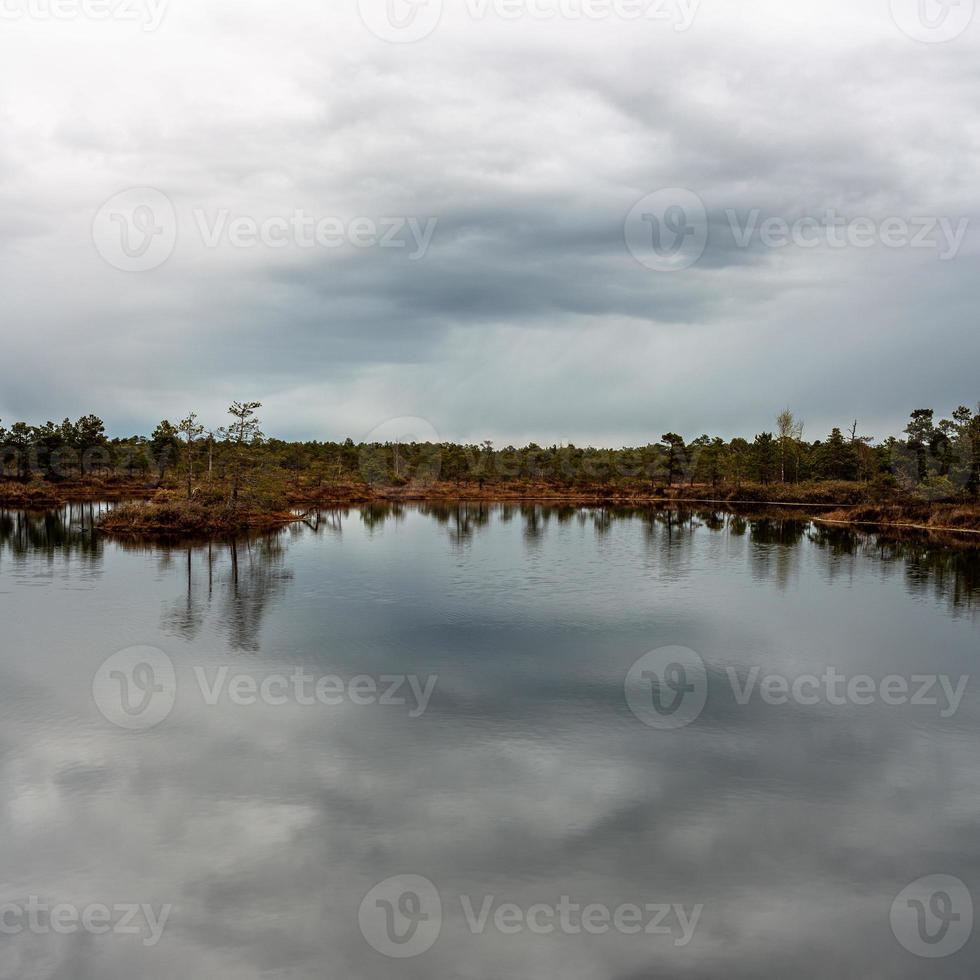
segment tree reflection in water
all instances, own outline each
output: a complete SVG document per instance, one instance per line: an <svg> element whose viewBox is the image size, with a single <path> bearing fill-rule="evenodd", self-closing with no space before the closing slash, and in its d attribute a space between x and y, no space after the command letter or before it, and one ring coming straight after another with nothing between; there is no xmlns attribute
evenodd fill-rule
<svg viewBox="0 0 980 980"><path fill-rule="evenodd" d="M700 535L727 537L733 542L744 541L753 575L786 589L808 545L823 553L830 577L847 576L855 561L870 560L901 567L910 593L930 593L958 612L975 612L980 605L980 547L972 536L931 536L921 532L873 533L769 513L731 513L714 509L551 506L534 503L471 503L378 504L312 511L283 531L245 536L232 541L168 541L164 539L107 538L94 529L99 515L110 505L99 503L72 504L47 513L0 509L0 563L10 562L16 570L42 560L42 573L50 574L57 558L81 561L88 573L98 574L108 549L153 554L161 570L184 578L181 598L167 603L163 612L165 629L189 638L198 634L210 610L218 612L234 648L257 651L262 620L269 605L285 590L293 576L285 561L290 544L310 535L339 537L352 515L371 533L416 512L444 529L454 550L473 543L494 524L506 525L519 517L526 548L538 550L546 542L551 529L591 525L599 541L630 524L641 527L651 566L678 577L693 573L695 539Z"/></svg>
<svg viewBox="0 0 980 980"><path fill-rule="evenodd" d="M182 597L165 605L162 624L166 630L190 639L199 633L210 612L215 612L232 648L245 651L259 651L263 618L270 604L284 592L294 575L286 565L287 536L279 532L242 537L234 540L175 545L158 544L160 567L183 575L186 587Z"/></svg>

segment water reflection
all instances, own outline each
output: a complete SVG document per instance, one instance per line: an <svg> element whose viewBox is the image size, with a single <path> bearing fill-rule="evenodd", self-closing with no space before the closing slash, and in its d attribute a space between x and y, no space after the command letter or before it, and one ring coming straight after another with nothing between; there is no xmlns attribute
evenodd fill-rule
<svg viewBox="0 0 980 980"><path fill-rule="evenodd" d="M303 526L314 532L342 533L343 522L355 514L366 528L375 529L404 521L407 512L419 512L444 528L454 546L471 542L495 522L505 524L521 519L524 543L531 549L545 541L550 526L590 525L600 540L618 526L638 525L651 552L672 575L683 574L699 533L747 539L753 574L786 588L798 566L805 543L826 554L828 573L836 577L847 573L846 558L870 559L886 565L903 565L910 591L929 591L960 611L975 608L980 591L980 545L970 536L953 534L944 536L912 531L875 533L780 515L734 513L715 509L550 506L543 504L497 504L478 502L474 503L377 504L366 507L315 511L307 515ZM294 525L293 535L301 533Z"/></svg>
<svg viewBox="0 0 980 980"><path fill-rule="evenodd" d="M165 938L151 951L111 936L5 936L0 948L0 976L69 980L146 978L411 980L438 977L610 980L847 976L903 979L976 975L978 947L924 970L890 935L887 911L897 891L922 874L949 873L980 881L980 773L975 748L980 702L972 688L955 718L920 709L741 706L717 694L728 667L744 680L754 664L793 675L832 664L878 677L932 670L975 674L979 551L913 537L887 538L770 514L533 505L396 505L314 511L280 533L192 544L105 539L90 532L94 511L0 515L0 800L1 903L40 894L46 901L173 903ZM645 936L472 935L458 896L518 902L665 902L706 905L702 923L688 949ZM419 719L384 707L207 704L193 692L193 670L228 667L263 675L301 667L346 678L411 673L440 678L429 711ZM698 723L674 734L640 726L624 704L623 677L647 649L674 643L698 648L710 666L714 693ZM156 646L174 660L183 682L173 715L151 732L116 731L92 704L91 678L107 655L135 644ZM442 889L446 919L439 943L419 959L387 960L369 947L357 928L359 901L377 881L402 872L426 875Z"/></svg>
<svg viewBox="0 0 980 980"><path fill-rule="evenodd" d="M48 555L76 553L96 558L101 555L103 539L95 530L97 519L109 505L94 503L69 504L60 510L27 512L0 508L0 556L5 552L13 556L32 554Z"/></svg>
<svg viewBox="0 0 980 980"><path fill-rule="evenodd" d="M284 536L264 534L227 542L209 542L195 546L157 546L159 568L183 579L186 587L182 596L165 603L162 622L166 630L190 640L198 635L209 614L214 613L223 622L231 648L244 651L260 649L263 620L268 607L283 594L293 574L286 564L287 540Z"/></svg>
<svg viewBox="0 0 980 980"><path fill-rule="evenodd" d="M490 524L492 510L491 505L483 503L479 504L426 504L420 506L420 512L430 517L437 523L448 530L451 542L457 546L471 541L478 530L486 527Z"/></svg>
<svg viewBox="0 0 980 980"><path fill-rule="evenodd" d="M55 558L79 559L89 575L98 575L109 551L150 556L161 575L183 582L181 596L163 601L162 624L166 631L190 639L197 635L208 616L214 613L219 619L233 649L258 651L263 619L268 606L283 593L292 576L285 559L289 538L297 534L253 534L230 541L169 542L161 538L108 538L97 530L97 518L113 504L85 503L45 512L0 511L0 571L4 557L9 556L21 574L34 575L38 563L51 570ZM329 515L321 520L316 529L325 532L338 518Z"/></svg>
<svg viewBox="0 0 980 980"><path fill-rule="evenodd" d="M95 503L73 504L56 511L38 512L0 510L0 561L5 553L15 560L73 554L97 569L107 546L125 551L153 553L163 569L174 570L181 564L187 592L165 615L172 628L190 635L198 628L203 611L211 606L217 584L228 623L234 623L237 646L254 649L264 606L285 588L291 576L284 563L289 545L307 534L342 536L344 524L354 516L370 532L403 522L409 512L421 514L445 529L452 546L469 544L496 521L504 525L520 518L525 545L533 550L546 540L550 528L589 524L600 540L618 526L639 525L650 553L670 576L687 574L698 534L747 539L752 575L785 588L798 568L804 543L825 553L828 575L847 576L857 558L903 568L909 590L943 599L956 611L975 610L980 592L980 547L967 535L939 537L912 531L878 534L783 516L726 512L712 509L548 506L540 504L476 503L379 504L304 512L302 519L282 532L248 535L234 543L198 542L191 544L145 539L107 539L94 528L99 515L113 504Z"/></svg>

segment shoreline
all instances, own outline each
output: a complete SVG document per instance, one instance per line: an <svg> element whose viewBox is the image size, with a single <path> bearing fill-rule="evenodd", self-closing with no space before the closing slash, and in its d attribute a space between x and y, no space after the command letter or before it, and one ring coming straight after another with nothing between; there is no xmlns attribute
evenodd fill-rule
<svg viewBox="0 0 980 980"><path fill-rule="evenodd" d="M298 488L284 493L284 507L242 509L237 512L215 503L188 502L174 492L164 505L153 501L161 492L143 483L89 483L51 487L0 485L0 508L36 511L103 501L131 503L114 523L111 511L103 517L95 529L106 535L196 537L277 530L305 520L308 512L343 507L412 503L437 505L534 504L557 506L684 508L710 506L731 513L750 510L788 511L797 518L833 526L980 536L980 504L935 502L894 497L878 502L856 500L864 487L845 487L850 500L794 499L792 490L781 485L769 498L765 488L753 485L744 496L736 488L718 493L704 487L657 488L654 492L600 488L566 489L533 484L494 488L443 484L391 487L345 484L312 492ZM807 495L820 496L820 484L797 488Z"/></svg>

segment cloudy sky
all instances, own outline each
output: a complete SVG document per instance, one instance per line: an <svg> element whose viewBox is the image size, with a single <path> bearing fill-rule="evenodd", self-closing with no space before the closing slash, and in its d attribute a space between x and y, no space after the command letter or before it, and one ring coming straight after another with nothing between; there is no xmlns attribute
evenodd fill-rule
<svg viewBox="0 0 980 980"><path fill-rule="evenodd" d="M980 20L971 1L905 0L354 0L0 0L0 418L36 421L95 411L120 435L195 410L216 425L230 399L261 399L266 431L288 437L360 439L392 419L419 418L441 439L644 444L670 429L685 433L754 434L787 404L806 420L811 439L859 417L862 431L879 435L900 429L909 409L929 405L942 412L977 399L980 220Z"/></svg>

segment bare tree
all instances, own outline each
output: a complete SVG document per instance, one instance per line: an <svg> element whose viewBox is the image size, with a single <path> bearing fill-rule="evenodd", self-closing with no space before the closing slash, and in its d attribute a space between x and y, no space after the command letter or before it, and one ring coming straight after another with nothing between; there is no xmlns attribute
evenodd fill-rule
<svg viewBox="0 0 980 980"><path fill-rule="evenodd" d="M799 484L799 478L800 462L802 454L802 448L804 428L804 420L797 420L792 433L792 437L796 445L795 458L795 469L794 482Z"/></svg>
<svg viewBox="0 0 980 980"><path fill-rule="evenodd" d="M179 422L177 429L184 437L186 441L187 465L187 498L190 499L192 495L193 473L193 451L194 443L204 431L203 426L197 424L197 415L193 412Z"/></svg>
<svg viewBox="0 0 980 980"><path fill-rule="evenodd" d="M261 440L264 436L259 427L260 423L255 414L257 409L261 407L261 402L239 402L235 401L227 410L234 420L230 425L219 430L221 437L232 443L234 450L234 458L231 499L233 503L237 503L240 487L245 465L246 449L251 445Z"/></svg>
<svg viewBox="0 0 980 980"><path fill-rule="evenodd" d="M208 477L208 485L210 486L212 482L213 466L213 453L215 438L215 434L213 430L207 430L207 437L208 461L207 471Z"/></svg>
<svg viewBox="0 0 980 980"><path fill-rule="evenodd" d="M777 428L780 450L780 478L782 483L786 484L786 462L789 447L793 441L796 425L792 411L787 408L777 415Z"/></svg>

